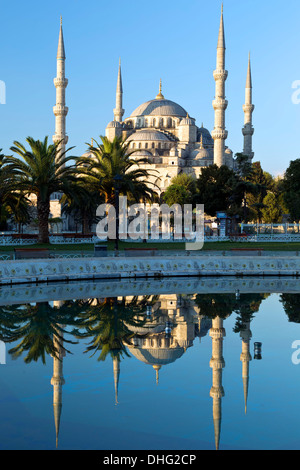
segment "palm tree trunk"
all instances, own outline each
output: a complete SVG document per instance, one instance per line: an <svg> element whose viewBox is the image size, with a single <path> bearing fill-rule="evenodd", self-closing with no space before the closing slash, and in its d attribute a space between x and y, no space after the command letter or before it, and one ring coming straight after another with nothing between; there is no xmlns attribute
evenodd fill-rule
<svg viewBox="0 0 300 470"><path fill-rule="evenodd" d="M49 199L46 201L42 201L38 197L37 204L38 226L39 230L38 243L47 244L49 243L49 221L50 207L50 203Z"/></svg>

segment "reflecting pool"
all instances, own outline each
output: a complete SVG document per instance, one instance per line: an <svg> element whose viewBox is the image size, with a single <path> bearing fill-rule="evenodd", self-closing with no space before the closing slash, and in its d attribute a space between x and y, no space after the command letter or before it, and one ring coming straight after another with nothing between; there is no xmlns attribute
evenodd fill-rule
<svg viewBox="0 0 300 470"><path fill-rule="evenodd" d="M0 449L50 449L159 450L300 449L300 402L300 281L295 279L256 279L236 279L125 281L28 286L0 289L0 438Z"/></svg>

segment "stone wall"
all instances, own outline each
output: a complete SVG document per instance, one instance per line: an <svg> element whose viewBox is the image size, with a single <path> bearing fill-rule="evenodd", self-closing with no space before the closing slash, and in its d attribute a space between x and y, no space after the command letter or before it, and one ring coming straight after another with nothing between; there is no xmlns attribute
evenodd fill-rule
<svg viewBox="0 0 300 470"><path fill-rule="evenodd" d="M113 257L66 259L26 260L22 261L9 260L0 262L0 285L30 283L92 279L152 278L165 277L195 277L216 276L220 277L231 276L298 276L300 272L300 257L284 256L273 257L263 256L233 256L219 257L200 255L202 256L186 256L169 257L167 256L155 257L111 258Z"/></svg>

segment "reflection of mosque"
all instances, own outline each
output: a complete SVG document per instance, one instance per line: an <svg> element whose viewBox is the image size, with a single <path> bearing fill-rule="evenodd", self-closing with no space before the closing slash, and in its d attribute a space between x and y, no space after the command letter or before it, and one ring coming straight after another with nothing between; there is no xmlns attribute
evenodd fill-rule
<svg viewBox="0 0 300 470"><path fill-rule="evenodd" d="M218 317L211 319L205 316L195 304L193 297L189 296L185 297L176 295L163 295L149 300L146 314L147 320L144 326L128 326L133 334L126 344L131 354L138 360L153 367L155 371L157 385L159 370L181 358L187 349L192 346L195 339L205 337L208 332L212 340L212 357L210 364L212 371L212 387L210 391L210 396L213 401L213 419L216 449L219 449L222 415L222 399L225 395L222 383L222 376L225 363L223 356L223 342L226 335L223 318ZM58 445L58 438L62 408L62 387L65 383L63 375L63 361L64 353L62 348L58 345L58 357L53 357L53 376L51 380L53 387L53 400L54 418L56 433L56 445ZM252 359L250 353L250 342L251 338L250 321L248 321L241 332L242 346L241 360L242 364L242 375L245 405L245 412L247 413L248 390L249 384L249 364ZM113 370L115 393L115 403L118 404L118 389L120 374L120 358L113 358Z"/></svg>

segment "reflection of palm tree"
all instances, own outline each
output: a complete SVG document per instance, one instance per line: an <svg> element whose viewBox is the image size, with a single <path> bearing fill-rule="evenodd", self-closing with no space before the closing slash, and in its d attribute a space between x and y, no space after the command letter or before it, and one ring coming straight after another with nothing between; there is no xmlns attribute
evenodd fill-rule
<svg viewBox="0 0 300 470"><path fill-rule="evenodd" d="M40 357L45 364L47 354L57 358L61 349L66 352L71 353L65 348L64 343L72 344L76 344L74 341L65 339L64 335L77 333L77 328L68 333L64 327L70 325L76 326L79 323L74 316L81 311L81 307L75 303L69 302L60 307L51 307L46 301L35 305L28 304L23 306L5 307L0 309L0 339L6 343L12 343L20 340L19 344L11 349L9 352L15 358L20 357L25 351L27 354L24 360L27 364L33 361L37 361Z"/></svg>
<svg viewBox="0 0 300 470"><path fill-rule="evenodd" d="M124 355L129 356L124 342L134 335L129 329L128 326L143 326L146 320L144 317L137 318L145 311L143 302L141 303L132 301L128 304L125 303L125 298L120 302L115 298L106 298L95 305L87 305L80 317L83 322L80 327L84 327L85 331L78 333L77 337L92 338L85 352L89 352L93 351L93 355L100 351L99 361L105 361L108 354L113 358L121 359Z"/></svg>

